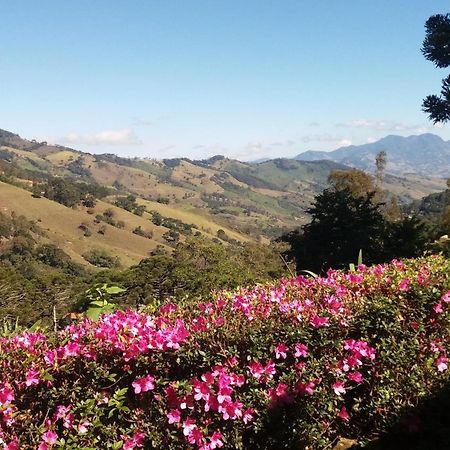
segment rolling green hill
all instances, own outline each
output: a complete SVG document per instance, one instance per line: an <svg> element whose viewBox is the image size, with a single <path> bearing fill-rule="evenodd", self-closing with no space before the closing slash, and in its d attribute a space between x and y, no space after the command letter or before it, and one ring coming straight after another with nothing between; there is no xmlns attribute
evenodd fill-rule
<svg viewBox="0 0 450 450"><path fill-rule="evenodd" d="M307 211L316 194L325 189L330 171L348 167L335 161L304 161L280 158L253 164L218 156L205 160L190 160L186 158L159 160L124 158L112 154L94 155L65 147L27 140L12 133L0 130L0 175L5 183L0 183L0 208L5 211L14 211L40 223L48 232L50 241L54 241L77 261L87 263L81 255L90 249L101 248L118 257L125 266L138 261L159 245L168 247L186 236L179 232L180 223L191 227L188 232L199 233L213 239L244 241L267 241L285 230L294 228L308 221ZM59 179L68 184L67 189L77 189L81 183L108 188L109 194L97 201L94 207L75 205L70 208L50 199L56 197L40 193L49 177L56 185ZM442 190L445 184L442 179L415 175L400 177L388 175L384 187L405 202ZM137 204L146 208L141 216L114 206L117 199L131 194L136 197ZM97 218L108 209L112 209L115 222L123 222L121 229ZM167 219L165 225L155 225L153 218L156 213ZM33 188L41 198L31 196ZM85 228L90 230L85 237ZM139 227L138 234L132 233Z"/></svg>

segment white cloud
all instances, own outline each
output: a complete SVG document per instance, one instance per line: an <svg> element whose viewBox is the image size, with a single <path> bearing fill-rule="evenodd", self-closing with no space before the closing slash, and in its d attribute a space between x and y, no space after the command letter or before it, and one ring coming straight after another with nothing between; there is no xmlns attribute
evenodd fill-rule
<svg viewBox="0 0 450 450"><path fill-rule="evenodd" d="M387 120L382 120L374 121L366 119L354 119L347 124L347 126L358 128L363 128L384 131L401 131L413 129L417 127L405 124L397 121Z"/></svg>
<svg viewBox="0 0 450 450"><path fill-rule="evenodd" d="M140 145L143 143L130 128L124 128L122 129L118 129L106 130L95 133L89 134L70 133L57 139L57 142L74 145L90 145L94 146L107 145Z"/></svg>
<svg viewBox="0 0 450 450"><path fill-rule="evenodd" d="M152 121L135 116L133 117L132 118L132 125L133 127L137 126L141 126L146 127L154 125L154 124Z"/></svg>
<svg viewBox="0 0 450 450"><path fill-rule="evenodd" d="M423 133L428 132L436 127L426 124L409 124L393 120L371 120L364 118L358 118L345 123L338 123L334 125L339 128L354 128L390 132L400 132Z"/></svg>
<svg viewBox="0 0 450 450"><path fill-rule="evenodd" d="M352 141L348 139L343 139L339 141L338 144L339 147L346 147L352 145Z"/></svg>
<svg viewBox="0 0 450 450"><path fill-rule="evenodd" d="M301 139L303 143L318 142L338 143L345 142L350 142L346 139L341 136L332 135L327 133L326 133L321 134L309 135L304 135Z"/></svg>
<svg viewBox="0 0 450 450"><path fill-rule="evenodd" d="M268 147L272 147L270 148L276 147L280 147L282 148L287 147L291 147L295 145L297 143L294 141L289 139L282 142L280 141L271 143Z"/></svg>
<svg viewBox="0 0 450 450"><path fill-rule="evenodd" d="M264 146L261 142L255 141L247 143L242 149L235 151L230 154L230 157L238 160L245 161L249 161L261 158L262 157L266 157L267 155L272 153L268 147Z"/></svg>

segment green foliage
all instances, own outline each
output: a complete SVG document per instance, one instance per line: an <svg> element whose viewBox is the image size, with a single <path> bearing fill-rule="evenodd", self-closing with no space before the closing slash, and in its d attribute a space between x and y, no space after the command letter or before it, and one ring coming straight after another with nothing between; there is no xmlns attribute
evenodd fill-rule
<svg viewBox="0 0 450 450"><path fill-rule="evenodd" d="M426 59L434 63L437 68L446 68L450 66L450 14L445 15L439 14L430 17L425 24L426 32L426 36L422 48L422 52ZM423 111L429 115L429 119L436 123L444 123L450 121L450 75L442 81L442 86L440 96L434 95L430 95L425 98L422 105Z"/></svg>
<svg viewBox="0 0 450 450"><path fill-rule="evenodd" d="M34 254L37 260L48 266L62 269L66 272L72 275L80 276L84 275L84 270L82 266L72 261L70 257L62 250L54 244L44 244L35 248Z"/></svg>
<svg viewBox="0 0 450 450"><path fill-rule="evenodd" d="M155 211L151 211L152 221L156 226L160 226L163 224L164 218L159 212Z"/></svg>
<svg viewBox="0 0 450 450"><path fill-rule="evenodd" d="M72 207L79 204L92 205L94 204L96 198L102 198L110 194L109 189L94 183L88 183L76 181L66 177L66 178L53 177L49 176L44 182L36 185L33 189L38 189L42 192L44 197L62 204L68 207Z"/></svg>
<svg viewBox="0 0 450 450"><path fill-rule="evenodd" d="M107 283L99 284L94 285L85 292L78 302L76 309L84 312L87 317L92 320L98 320L100 315L110 313L116 310L116 305L111 302L111 297L125 292L126 290L117 286L109 286Z"/></svg>
<svg viewBox="0 0 450 450"><path fill-rule="evenodd" d="M157 202L162 204L166 204L166 205L170 203L170 199L167 197L162 197L160 196L157 198Z"/></svg>
<svg viewBox="0 0 450 450"><path fill-rule="evenodd" d="M435 239L439 239L442 235L446 235L450 234L450 189L446 189L445 191L434 193L427 196L418 201L413 202L408 208L410 212L420 215L429 225L431 236Z"/></svg>
<svg viewBox="0 0 450 450"><path fill-rule="evenodd" d="M170 244L174 245L179 242L180 238L180 234L178 231L171 229L170 230L163 234L162 237Z"/></svg>
<svg viewBox="0 0 450 450"><path fill-rule="evenodd" d="M321 194L317 196L313 206L309 211L312 221L301 228L286 234L280 239L290 245L290 250L286 253L288 257L295 259L298 270L307 268L316 272L322 272L331 267L344 268L353 263L360 250L364 252L364 261L368 264L383 262L396 258L418 256L425 250L429 237L425 224L416 217L407 217L393 222L387 221L379 209L380 205L373 203L374 193L370 193L363 196L357 196L347 188L340 190L326 190Z"/></svg>
<svg viewBox="0 0 450 450"><path fill-rule="evenodd" d="M107 268L116 268L120 266L120 262L117 256L110 256L105 250L101 249L92 249L82 254L83 258L91 264L98 267Z"/></svg>
<svg viewBox="0 0 450 450"><path fill-rule="evenodd" d="M30 326L39 320L46 324L53 323L53 308L55 306L58 320L62 319L65 314L71 311L74 300L82 290L87 288L89 281L84 271L72 273L71 268L52 268L34 260L33 257L28 257L16 265L0 264L0 285L2 293L0 300L0 317L8 317L14 320L18 320L20 325Z"/></svg>
<svg viewBox="0 0 450 450"><path fill-rule="evenodd" d="M9 337L13 336L17 334L21 331L22 331L22 327L19 324L19 319L17 318L13 319L9 317L4 317L0 319L0 338Z"/></svg>
<svg viewBox="0 0 450 450"><path fill-rule="evenodd" d="M312 218L310 223L295 231L283 236L282 240L290 244L291 250L288 254L296 260L298 270L306 268L318 273L330 267L347 267L354 260L360 249L364 251L366 263L371 263L379 260L384 228L384 219L377 206L372 203L373 194L362 197L355 197L348 189L335 191L331 190L326 190L316 198L314 205L309 211Z"/></svg>
<svg viewBox="0 0 450 450"><path fill-rule="evenodd" d="M191 237L184 243L178 243L173 253L159 252L143 260L137 265L120 272L103 272L96 277L98 282L106 282L120 285L127 289L126 295L121 296L120 303L124 306L135 306L147 304L158 304L171 297L178 302L183 301L187 298L196 298L200 296L207 296L215 289L231 289L241 286L249 286L259 282L266 282L286 275L286 268L279 255L280 249L254 244L246 244L242 246L227 246L196 237Z"/></svg>
<svg viewBox="0 0 450 450"><path fill-rule="evenodd" d="M153 237L153 232L151 231L145 230L144 231L140 225L133 230L133 234L135 234L144 237L148 239L152 239Z"/></svg>
<svg viewBox="0 0 450 450"><path fill-rule="evenodd" d="M145 210L146 209L144 205L138 205L137 201L135 196L130 194L131 195L129 195L125 197L118 197L115 203L115 205L139 216L142 216Z"/></svg>
<svg viewBox="0 0 450 450"><path fill-rule="evenodd" d="M97 223L104 222L108 224L117 228L122 229L125 227L125 223L123 221L115 219L115 213L113 209L112 208L108 208L102 213L104 214L97 214L95 217L95 222Z"/></svg>
<svg viewBox="0 0 450 450"><path fill-rule="evenodd" d="M151 219L152 223L158 226L163 226L173 231L186 235L192 235L192 230L197 227L193 224L189 224L185 223L179 219L168 217L162 216L159 212L155 211L151 211Z"/></svg>
<svg viewBox="0 0 450 450"><path fill-rule="evenodd" d="M83 230L83 235L86 237L90 237L92 235L92 231L91 230L87 224L83 222L78 227L82 232Z"/></svg>
<svg viewBox="0 0 450 450"><path fill-rule="evenodd" d="M194 448L191 441L197 435L197 449L217 431L224 448L267 450L332 449L338 437L348 437L364 444L404 419L420 400L431 396L450 382L447 356L450 349L450 262L441 257L430 257L372 267L359 267L356 273L331 271L326 278L307 279L300 277L231 292L221 292L200 302L167 303L160 308L149 308L150 312L119 311L96 322L85 321L73 324L56 335L51 332L23 334L22 339L0 339L1 390L14 412L14 420L1 437L8 443L16 438L21 448L36 448L50 429L57 436L56 449L135 448L174 450ZM201 433L191 434L190 422ZM179 420L168 420L175 413L179 413ZM317 319L326 319L326 324L319 325ZM228 404L229 410L219 407Z"/></svg>

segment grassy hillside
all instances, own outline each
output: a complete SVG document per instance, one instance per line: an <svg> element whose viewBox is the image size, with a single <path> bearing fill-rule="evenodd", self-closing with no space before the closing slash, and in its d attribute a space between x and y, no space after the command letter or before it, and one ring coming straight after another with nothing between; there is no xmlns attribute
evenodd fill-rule
<svg viewBox="0 0 450 450"><path fill-rule="evenodd" d="M118 218L126 223L126 227L122 230L109 225L104 235L97 233L102 225L94 222L95 215L88 214L86 208L74 210L44 198L33 198L30 192L8 184L0 182L0 210L5 213L15 212L37 222L47 233L47 239L61 248L76 261L87 264L81 255L88 250L96 248L103 248L113 255L117 255L125 266L138 261L143 258L159 244L165 243L161 236L166 230L162 227L156 227L150 221L103 202L99 202L94 209L96 214L103 212L106 208L113 208ZM140 225L144 228L152 229L154 233L154 239L150 240L132 233L132 229ZM84 236L82 231L79 227L84 222L92 231L92 235L88 237Z"/></svg>
<svg viewBox="0 0 450 450"><path fill-rule="evenodd" d="M93 155L68 148L25 140L14 134L0 131L0 169L14 168L14 176L25 188L40 178L48 176L99 184L110 188L112 195L104 199L113 205L118 196L133 194L148 211L156 211L165 217L176 219L188 224L193 224L198 231L213 238L223 229L228 238L240 241L269 239L308 221L307 210L316 195L325 188L330 171L347 167L332 161L301 161L286 159L276 159L254 164L246 163L219 156L195 162L185 158L158 161L149 159L123 158L111 154ZM21 206L13 198L5 206L11 210L18 209L29 218L43 220L69 253L79 260L83 251L97 245L121 255L124 265L137 260L160 244L165 246L168 242L162 236L169 230L154 225L148 212L141 217L113 207L117 220L123 220L127 225L123 231L106 224L108 233L101 235L97 232L102 224L93 224L93 218L112 205L99 202L90 217L84 210L73 211L43 199L34 199L24 190L16 195L24 200ZM386 176L384 188L399 197L401 204L443 189L445 185L442 179L412 175L405 177ZM132 234L133 228L140 227L154 234L151 240ZM84 237L77 227L86 221L93 232L89 238ZM5 202L12 187L2 185L0 195ZM46 218L41 217L43 208L47 211ZM60 224L67 221L71 224Z"/></svg>

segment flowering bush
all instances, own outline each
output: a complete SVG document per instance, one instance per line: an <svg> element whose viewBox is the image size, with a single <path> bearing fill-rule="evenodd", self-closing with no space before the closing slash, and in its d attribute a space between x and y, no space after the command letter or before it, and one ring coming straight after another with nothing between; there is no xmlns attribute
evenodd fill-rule
<svg viewBox="0 0 450 450"><path fill-rule="evenodd" d="M119 311L103 316L97 321L86 320L69 326L58 333L26 332L0 340L0 445L9 450L24 449L187 449L211 450L223 447L253 449L324 448L340 435L365 440L388 427L400 414L449 380L448 357L450 350L450 262L439 256L369 267L361 265L354 272L329 271L326 277L311 279L304 276L234 292L220 292L204 303L166 304L155 312Z"/></svg>

